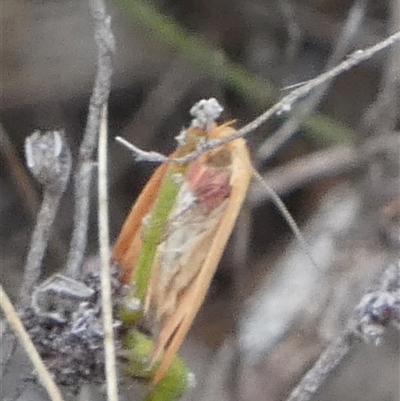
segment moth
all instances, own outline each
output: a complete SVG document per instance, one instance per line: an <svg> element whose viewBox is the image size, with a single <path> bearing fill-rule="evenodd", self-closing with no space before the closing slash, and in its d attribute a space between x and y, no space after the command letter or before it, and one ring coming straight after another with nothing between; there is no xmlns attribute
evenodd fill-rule
<svg viewBox="0 0 400 401"><path fill-rule="evenodd" d="M204 299L234 226L248 189L252 174L249 151L244 140L240 138L205 153L189 163L166 162L157 169L139 196L124 224L114 247L113 258L123 268L123 281L135 286L135 295L143 304L144 316L153 329L155 342L151 364L158 367L152 382L156 383L163 378L183 342ZM220 125L207 123L192 126L185 131L185 141L170 157L181 157L195 150L200 141L223 138L235 132L231 122Z"/></svg>

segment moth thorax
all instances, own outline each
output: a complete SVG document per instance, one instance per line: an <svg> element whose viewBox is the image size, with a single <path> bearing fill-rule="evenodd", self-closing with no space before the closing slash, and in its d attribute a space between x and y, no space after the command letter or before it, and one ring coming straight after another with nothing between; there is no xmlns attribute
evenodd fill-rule
<svg viewBox="0 0 400 401"><path fill-rule="evenodd" d="M230 181L231 171L229 167L216 167L210 163L205 164L200 161L193 165L189 172L188 179L189 185L197 200L197 203L204 209L207 214L219 206L225 199L229 198L231 191ZM221 161L223 159L217 159Z"/></svg>
<svg viewBox="0 0 400 401"><path fill-rule="evenodd" d="M232 158L231 151L227 149L221 148L223 149L218 149L212 152L211 152L207 155L206 164L210 166L210 167L221 168L228 168L232 163Z"/></svg>

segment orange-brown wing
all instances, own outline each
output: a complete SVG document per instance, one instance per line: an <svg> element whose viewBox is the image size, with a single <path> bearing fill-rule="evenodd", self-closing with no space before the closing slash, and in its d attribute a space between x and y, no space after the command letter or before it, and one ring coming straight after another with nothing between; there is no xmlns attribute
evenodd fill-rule
<svg viewBox="0 0 400 401"><path fill-rule="evenodd" d="M137 259L141 246L141 240L140 229L143 219L150 211L157 198L160 187L168 167L167 163L158 167L144 188L125 221L120 233L114 246L113 253L113 260L119 263L124 270L123 281L127 284L131 279L132 275L136 265ZM171 156L174 157L174 152Z"/></svg>
<svg viewBox="0 0 400 401"><path fill-rule="evenodd" d="M226 145L231 150L232 158L231 193L228 204L223 215L203 264L199 272L188 289L184 293L175 311L162 328L156 342L154 354L153 363L162 355L160 365L153 380L156 383L162 379L171 364L183 341L196 315L204 300L213 276L232 231L247 192L252 174L251 162L247 147L243 139L238 139Z"/></svg>
<svg viewBox="0 0 400 401"><path fill-rule="evenodd" d="M204 205L196 203L180 216L170 221L164 240L158 247L157 254L154 261L150 284L147 291L145 310L148 317L153 321L155 332L173 315L182 297L200 271L213 240L215 232L219 225L229 199L225 199L219 205L209 212L204 210ZM229 186L229 180L226 185Z"/></svg>

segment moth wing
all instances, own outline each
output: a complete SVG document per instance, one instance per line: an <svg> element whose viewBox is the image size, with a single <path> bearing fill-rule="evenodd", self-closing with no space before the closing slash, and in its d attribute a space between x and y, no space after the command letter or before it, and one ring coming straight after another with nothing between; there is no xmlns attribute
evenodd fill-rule
<svg viewBox="0 0 400 401"><path fill-rule="evenodd" d="M125 221L113 249L113 260L121 265L124 271L124 281L129 281L134 270L139 252L141 247L140 228L144 218L150 211L157 198L160 187L169 165L165 163L159 166L143 189ZM173 153L170 157L175 157Z"/></svg>
<svg viewBox="0 0 400 401"><path fill-rule="evenodd" d="M204 300L213 276L234 226L247 192L248 187L252 176L252 171L250 157L247 147L243 139L238 139L224 146L229 146L232 153L232 173L230 183L232 188L231 193L227 207L219 225L215 233L211 246L200 271L189 288L182 297L179 305L174 313L166 322L158 337L154 353L153 362L157 360L164 350L160 364L153 381L156 383L163 378L186 336L196 315Z"/></svg>
<svg viewBox="0 0 400 401"><path fill-rule="evenodd" d="M185 224L185 218L178 220L178 225L175 230L165 242L158 247L164 247L159 251L155 261L150 284L148 288L145 308L146 312L152 311L154 319L159 322L166 320L172 315L183 298L186 291L190 287L201 268L204 262L205 256L209 251L216 231L221 221L221 217L225 210L229 200L227 199L208 215L206 223L202 218L197 222L192 223L188 228ZM196 206L191 211L189 219L196 219ZM185 252L173 245L179 243L183 244L185 248ZM198 206L197 211L201 218L203 213ZM161 258L163 261L163 269L160 268ZM166 251L172 247L172 251ZM165 270L168 274L163 274Z"/></svg>

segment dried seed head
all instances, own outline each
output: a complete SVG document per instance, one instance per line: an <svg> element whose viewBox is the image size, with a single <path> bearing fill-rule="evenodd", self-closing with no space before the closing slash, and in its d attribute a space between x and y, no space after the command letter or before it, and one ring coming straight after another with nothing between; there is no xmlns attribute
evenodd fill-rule
<svg viewBox="0 0 400 401"><path fill-rule="evenodd" d="M363 297L356 309L357 323L356 330L366 342L373 342L377 345L381 340L383 334L388 326L392 324L400 328L400 261L398 264L389 266L385 271L378 285Z"/></svg>
<svg viewBox="0 0 400 401"><path fill-rule="evenodd" d="M69 148L65 140L63 131L49 131L42 134L36 130L32 135L26 138L25 143L25 155L28 168L38 181L47 188L56 192L63 192L67 184L71 168L71 156Z"/></svg>
<svg viewBox="0 0 400 401"><path fill-rule="evenodd" d="M85 301L89 301L94 295L95 291L87 286L83 283L57 273L41 285L34 291L32 298L32 307L38 316L60 323L66 323L69 317L73 312L79 308L79 304Z"/></svg>
<svg viewBox="0 0 400 401"><path fill-rule="evenodd" d="M26 328L39 353L58 384L62 385L67 393L75 395L84 383L103 383L105 379L104 368L104 350L103 346L104 336L101 302L101 291L100 272L97 266L97 261L92 262L96 264L96 268L85 269L82 281L76 281L58 274L51 278L41 285L35 294L36 299L32 299L32 305L28 305L21 310L21 317ZM116 301L114 313L116 313L116 306L121 298L119 272L115 269L112 273L112 285L113 297ZM121 324L118 320L114 320L113 327L118 332ZM118 339L116 344L118 352L120 346Z"/></svg>
<svg viewBox="0 0 400 401"><path fill-rule="evenodd" d="M198 102L191 108L190 113L194 118L192 121L191 126L197 128L201 128L206 130L210 130L212 125L219 117L223 109L222 107L215 98L211 98L207 100L203 99Z"/></svg>

